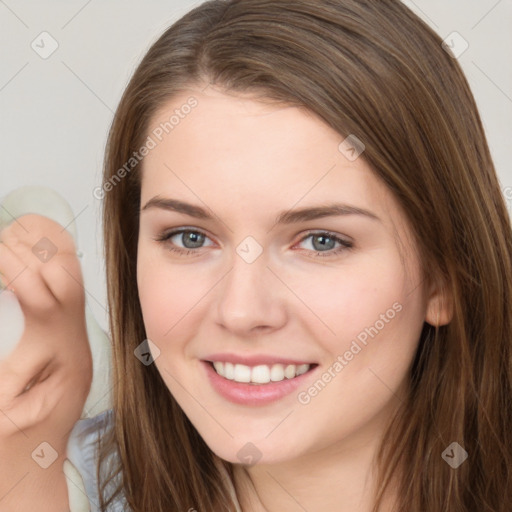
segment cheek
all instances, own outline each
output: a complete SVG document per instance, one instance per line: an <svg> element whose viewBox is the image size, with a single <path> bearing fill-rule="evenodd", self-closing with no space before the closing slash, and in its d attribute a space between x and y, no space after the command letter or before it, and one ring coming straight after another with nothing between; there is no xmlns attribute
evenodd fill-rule
<svg viewBox="0 0 512 512"><path fill-rule="evenodd" d="M332 359L350 350L358 354L359 363L367 366L369 356L374 354L373 350L366 350L374 340L379 340L377 349L392 347L393 352L406 344L410 345L416 343L418 330L422 326L424 313L416 274L406 274L399 258L394 253L381 251L366 261L358 260L357 264L342 266L337 269L330 267L319 270L316 274L288 276L291 287L304 304L297 303L296 312L305 311L300 317L310 334L324 348ZM353 344L354 340L362 349Z"/></svg>
<svg viewBox="0 0 512 512"><path fill-rule="evenodd" d="M137 269L137 279L140 303L147 335L156 342L163 342L186 324L190 323L200 306L201 300L211 287L209 275L199 275L192 270L192 266L184 266L173 264L166 260L165 255L153 254L148 250L143 249L139 250Z"/></svg>

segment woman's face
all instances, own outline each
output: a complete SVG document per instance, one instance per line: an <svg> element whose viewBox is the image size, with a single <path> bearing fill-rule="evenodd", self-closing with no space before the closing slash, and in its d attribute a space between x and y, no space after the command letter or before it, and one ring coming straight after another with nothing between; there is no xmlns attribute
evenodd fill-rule
<svg viewBox="0 0 512 512"><path fill-rule="evenodd" d="M143 161L137 279L145 326L157 367L168 388L211 449L226 461L247 463L284 461L321 451L374 444L386 421L403 399L408 373L424 321L428 319L430 299L421 280L419 263L404 216L388 189L357 154L363 148L356 143L352 152L339 134L304 109L273 105L207 88L203 91L193 89L174 98L152 121L148 154Z"/></svg>

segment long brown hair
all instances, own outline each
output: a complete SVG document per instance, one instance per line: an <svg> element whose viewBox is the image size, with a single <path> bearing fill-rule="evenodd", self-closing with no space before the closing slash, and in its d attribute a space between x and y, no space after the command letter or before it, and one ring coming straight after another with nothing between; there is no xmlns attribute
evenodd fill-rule
<svg viewBox="0 0 512 512"><path fill-rule="evenodd" d="M135 512L235 510L218 464L223 464L230 475L231 465L222 461L209 449L170 394L154 365L145 368L134 355L134 349L146 338L136 284L136 271L141 165L125 166L148 137L151 117L176 94L192 84L212 83L231 91L256 93L262 98L307 108L340 134L340 140L353 133L366 144L363 156L393 193L412 226L425 277L425 285L435 280L446 284L453 300L453 319L448 325L435 328L425 322L411 370L409 395L386 433L378 458L380 476L374 511L395 475L399 475L397 512L504 512L512 509L512 404L512 266L512 234L508 214L472 93L456 59L442 48L441 38L398 0L214 0L203 3L174 24L153 44L136 70L121 99L109 135L104 166L104 228L111 336L113 341L115 426L103 439L99 468L117 451L120 464L102 473L102 511L120 493ZM469 459L455 470L442 460L442 452L455 440L468 452Z"/></svg>

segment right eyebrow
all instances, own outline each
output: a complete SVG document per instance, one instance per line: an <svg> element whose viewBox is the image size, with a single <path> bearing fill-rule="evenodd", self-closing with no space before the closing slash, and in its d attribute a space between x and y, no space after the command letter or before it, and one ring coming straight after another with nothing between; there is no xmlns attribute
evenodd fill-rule
<svg viewBox="0 0 512 512"><path fill-rule="evenodd" d="M213 220L213 216L201 207L173 199L155 196L151 199L141 208L141 212L144 211L155 208L181 213L200 219L209 220Z"/></svg>

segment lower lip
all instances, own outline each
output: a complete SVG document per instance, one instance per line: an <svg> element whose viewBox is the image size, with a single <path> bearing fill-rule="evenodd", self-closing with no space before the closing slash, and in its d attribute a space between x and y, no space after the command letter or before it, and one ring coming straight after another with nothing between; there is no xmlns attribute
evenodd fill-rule
<svg viewBox="0 0 512 512"><path fill-rule="evenodd" d="M303 374L292 379L287 379L277 382L271 382L264 384L255 384L241 383L226 379L218 374L209 362L202 361L208 377L213 387L221 396L230 401L237 404L244 405L256 406L269 404L277 401L297 390L314 371L316 367Z"/></svg>

